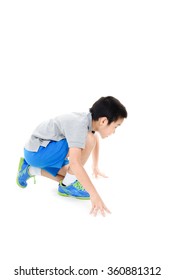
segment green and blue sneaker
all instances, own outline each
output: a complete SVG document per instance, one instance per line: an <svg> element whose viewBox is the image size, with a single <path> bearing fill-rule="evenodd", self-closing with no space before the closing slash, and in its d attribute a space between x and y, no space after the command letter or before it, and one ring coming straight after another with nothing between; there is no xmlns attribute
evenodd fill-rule
<svg viewBox="0 0 174 280"><path fill-rule="evenodd" d="M71 184L67 186L62 185L62 181L59 182L58 194L62 196L67 196L65 197L69 196L74 197L78 199L86 200L90 199L90 195L89 194L83 187L77 179L76 181Z"/></svg>
<svg viewBox="0 0 174 280"><path fill-rule="evenodd" d="M27 182L26 182L29 178L33 177L34 179L34 184L35 182L35 176L30 175L29 170L29 166L27 162L26 162L24 158L20 158L18 169L18 172L16 180L17 185L23 188L27 187Z"/></svg>

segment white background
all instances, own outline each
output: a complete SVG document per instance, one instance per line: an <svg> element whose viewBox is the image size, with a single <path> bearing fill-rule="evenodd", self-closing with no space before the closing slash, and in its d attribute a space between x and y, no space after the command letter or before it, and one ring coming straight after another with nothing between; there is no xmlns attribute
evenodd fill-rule
<svg viewBox="0 0 174 280"><path fill-rule="evenodd" d="M173 200L173 122L174 118L172 97L174 90L173 78L174 74L174 16L173 1L123 1L36 1L1 1L0 8L0 43L1 138L1 188L0 192L1 236L1 253L3 261L0 273L3 280L29 279L29 276L14 276L14 269L19 267L28 268L37 266L41 268L65 268L71 265L76 269L83 268L98 268L100 275L94 277L90 276L72 277L79 279L152 279L169 280L173 278L173 254L174 246L173 215L174 211ZM65 112L86 111L100 96L113 95L125 105L128 111L128 118L111 138L101 141L100 168L109 175L108 179L92 180L112 214L104 218L100 216L94 218L89 215L91 203L57 196L57 183L38 176L36 186L30 179L28 189L21 189L16 186L15 181L19 158L23 153L23 145L33 130L41 121ZM107 276L108 266L155 266L162 266L162 276ZM30 276L30 279L69 279L69 276ZM86 167L91 177L90 162Z"/></svg>

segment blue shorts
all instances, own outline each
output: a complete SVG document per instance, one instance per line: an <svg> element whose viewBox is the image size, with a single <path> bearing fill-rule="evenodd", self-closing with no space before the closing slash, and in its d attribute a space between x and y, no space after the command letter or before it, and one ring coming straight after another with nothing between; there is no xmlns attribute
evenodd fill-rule
<svg viewBox="0 0 174 280"><path fill-rule="evenodd" d="M38 167L50 173L51 175L56 176L61 168L69 163L69 160L66 158L69 150L68 144L65 138L61 140L56 142L57 141L51 141L46 147L40 146L38 151L36 152L32 152L25 149L24 150L24 157L28 164L34 167Z"/></svg>

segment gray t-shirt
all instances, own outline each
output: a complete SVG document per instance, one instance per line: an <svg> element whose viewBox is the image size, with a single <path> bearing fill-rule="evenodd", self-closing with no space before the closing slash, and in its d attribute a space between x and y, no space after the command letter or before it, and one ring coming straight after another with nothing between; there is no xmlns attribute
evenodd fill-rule
<svg viewBox="0 0 174 280"><path fill-rule="evenodd" d="M46 147L50 141L59 141L63 139L67 140L69 148L74 147L81 148L85 148L86 137L88 132L92 130L92 120L91 113L69 113L71 114L60 115L54 118L47 121L42 122L39 126L37 126L26 145L25 144L25 149L30 151L37 152L40 146Z"/></svg>

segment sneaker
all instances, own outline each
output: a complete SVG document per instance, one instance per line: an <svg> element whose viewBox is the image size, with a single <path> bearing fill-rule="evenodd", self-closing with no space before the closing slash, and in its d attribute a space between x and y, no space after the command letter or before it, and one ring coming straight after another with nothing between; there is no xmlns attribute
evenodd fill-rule
<svg viewBox="0 0 174 280"><path fill-rule="evenodd" d="M77 179L76 181L71 184L67 186L63 186L62 183L62 181L59 182L58 194L62 196L69 196L74 197L78 199L86 200L90 199L90 195L89 194L83 187Z"/></svg>
<svg viewBox="0 0 174 280"><path fill-rule="evenodd" d="M27 187L27 182L26 182L29 178L33 177L34 179L34 184L35 182L35 176L31 176L29 172L29 166L27 162L26 162L24 158L20 158L18 169L18 172L16 180L17 185L23 188Z"/></svg>

